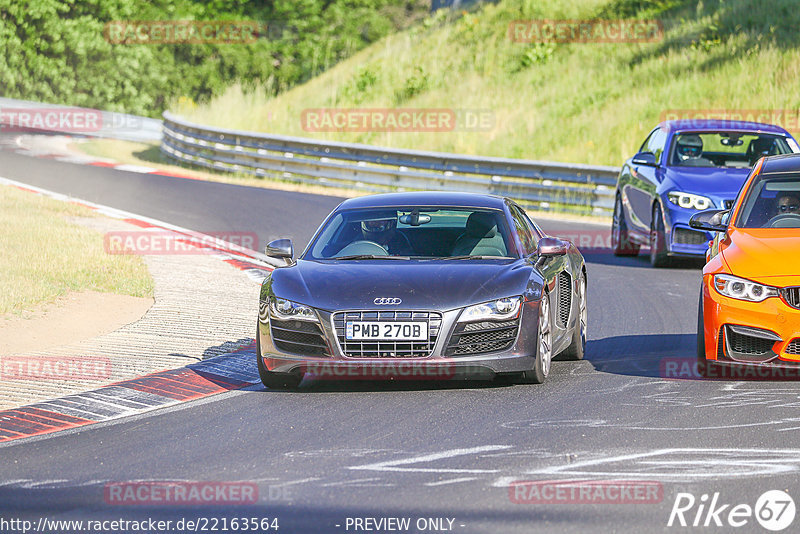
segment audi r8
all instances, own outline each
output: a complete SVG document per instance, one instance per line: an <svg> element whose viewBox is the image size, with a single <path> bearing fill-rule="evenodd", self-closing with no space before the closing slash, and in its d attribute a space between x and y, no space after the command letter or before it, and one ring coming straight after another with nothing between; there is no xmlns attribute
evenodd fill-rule
<svg viewBox="0 0 800 534"><path fill-rule="evenodd" d="M618 177L612 223L612 245L614 253L619 256L637 255L642 246L648 246L650 263L656 267L668 266L675 257L702 257L712 236L689 226L689 218L696 213L713 208L730 209L751 168L760 157L800 152L797 142L782 128L766 124L725 120L677 120L661 122L646 138L636 155L624 162Z"/></svg>
<svg viewBox="0 0 800 534"><path fill-rule="evenodd" d="M456 377L514 375L527 382L542 383L549 374L553 357L583 359L587 325L586 294L587 280L584 259L573 243L546 235L517 204L508 199L489 195L434 192L382 194L346 200L325 219L302 254L295 261L291 240L276 240L267 245L266 255L283 260L287 265L276 268L262 283L257 331L257 360L262 382L269 388L297 388L306 373L321 377L326 369L337 369L331 376L394 377L382 372L392 369L414 376Z"/></svg>
<svg viewBox="0 0 800 534"><path fill-rule="evenodd" d="M698 319L698 349L699 369L707 373L716 366L757 366L774 369L800 366L800 155L786 155L765 158L759 161L751 173L731 210L710 210L696 214L689 222L693 228L717 233L708 251L701 290Z"/></svg>

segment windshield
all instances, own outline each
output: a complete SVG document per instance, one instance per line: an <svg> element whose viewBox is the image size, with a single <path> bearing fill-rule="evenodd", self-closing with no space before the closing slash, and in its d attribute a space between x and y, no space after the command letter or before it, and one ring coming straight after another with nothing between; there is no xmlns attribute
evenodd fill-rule
<svg viewBox="0 0 800 534"><path fill-rule="evenodd" d="M746 194L737 222L736 226L740 228L800 228L800 175L773 177L766 175L757 178Z"/></svg>
<svg viewBox="0 0 800 534"><path fill-rule="evenodd" d="M320 232L309 248L303 259L361 259L403 257L424 258L445 258L481 256L508 257L513 249L502 211L471 208L435 208L410 206L398 208L373 208L342 211L334 215Z"/></svg>
<svg viewBox="0 0 800 534"><path fill-rule="evenodd" d="M792 153L791 149L785 138L776 135L753 133L729 132L703 133L680 133L674 137L671 151L670 166L695 167L751 168L761 157Z"/></svg>

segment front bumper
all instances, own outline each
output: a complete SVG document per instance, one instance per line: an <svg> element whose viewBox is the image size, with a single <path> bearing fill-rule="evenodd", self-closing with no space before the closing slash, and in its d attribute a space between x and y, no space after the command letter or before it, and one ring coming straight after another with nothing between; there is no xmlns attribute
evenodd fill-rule
<svg viewBox="0 0 800 534"><path fill-rule="evenodd" d="M689 219L698 211L677 207L667 200L667 205L665 227L668 233L668 248L670 256L681 256L704 257L708 247L708 242L714 238L709 232L696 230L689 226Z"/></svg>
<svg viewBox="0 0 800 534"><path fill-rule="evenodd" d="M741 301L720 295L713 286L713 275L705 275L703 282L704 333L706 359L740 365L782 365L795 366L800 365L800 310L790 307L781 297L773 297L760 302Z"/></svg>
<svg viewBox="0 0 800 534"><path fill-rule="evenodd" d="M446 356L461 310L442 312L439 333L429 355L425 357L350 357L344 353L338 341L332 317L333 313L317 310L320 320L320 326L327 348L324 354L307 354L301 348L289 352L277 347L270 332L270 325L265 314L259 319L258 328L260 355L266 370L282 373L304 373L334 379L365 379L396 378L437 380L464 377L492 377L497 374L516 373L533 369L537 348L538 302L524 302L522 308L516 338L507 349L471 355Z"/></svg>

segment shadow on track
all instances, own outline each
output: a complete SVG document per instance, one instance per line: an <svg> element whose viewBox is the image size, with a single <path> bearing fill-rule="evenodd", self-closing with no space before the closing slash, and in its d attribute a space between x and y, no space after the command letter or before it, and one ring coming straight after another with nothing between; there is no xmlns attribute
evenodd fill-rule
<svg viewBox="0 0 800 534"><path fill-rule="evenodd" d="M509 377L499 376L495 379L460 379L438 380L340 380L312 378L305 378L298 389L289 391L264 389L263 392L296 393L308 394L313 393L333 393L386 392L427 391L448 390L491 389L514 386L518 382Z"/></svg>
<svg viewBox="0 0 800 534"><path fill-rule="evenodd" d="M616 336L595 340L591 340L587 342L586 359L600 372L631 376L650 377L664 377L665 365L671 362L692 362L696 357L696 334L650 334L648 335L634 335Z"/></svg>

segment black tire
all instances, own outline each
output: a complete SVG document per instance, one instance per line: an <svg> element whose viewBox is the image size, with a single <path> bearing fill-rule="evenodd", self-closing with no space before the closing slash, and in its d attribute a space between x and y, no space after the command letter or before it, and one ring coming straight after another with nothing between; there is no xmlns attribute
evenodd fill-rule
<svg viewBox="0 0 800 534"><path fill-rule="evenodd" d="M619 195L616 196L612 222L612 249L615 256L635 256L639 254L640 249L640 245L631 242L629 236L622 205L621 199Z"/></svg>
<svg viewBox="0 0 800 534"><path fill-rule="evenodd" d="M653 215L651 224L650 241L650 260L651 266L658 268L670 266L671 259L668 255L666 243L666 235L663 217L660 205L656 204L653 210Z"/></svg>
<svg viewBox="0 0 800 534"><path fill-rule="evenodd" d="M525 383L542 384L549 374L552 360L552 312L550 306L549 294L544 293L539 308L539 320L537 330L537 342L536 355L533 368L523 373L522 380Z"/></svg>
<svg viewBox="0 0 800 534"><path fill-rule="evenodd" d="M707 359L705 346L704 323L703 296L703 289L701 285L700 297L698 307L697 344L697 364L698 374L702 377L707 378L713 375L712 371L713 371L714 362Z"/></svg>
<svg viewBox="0 0 800 534"><path fill-rule="evenodd" d="M261 356L260 343L260 337L257 328L256 337L256 353L257 365L261 381L264 386L273 390L292 390L297 388L303 379L303 373L278 373L267 370L263 363Z"/></svg>
<svg viewBox="0 0 800 534"><path fill-rule="evenodd" d="M586 277L582 273L579 280L578 301L578 311L579 315L577 328L573 329L572 341L568 347L561 353L561 358L567 360L580 360L584 359L586 342L587 323L588 315L587 310L586 287Z"/></svg>

